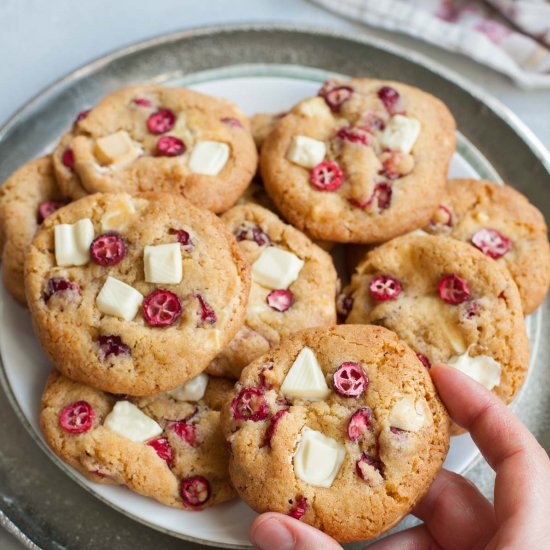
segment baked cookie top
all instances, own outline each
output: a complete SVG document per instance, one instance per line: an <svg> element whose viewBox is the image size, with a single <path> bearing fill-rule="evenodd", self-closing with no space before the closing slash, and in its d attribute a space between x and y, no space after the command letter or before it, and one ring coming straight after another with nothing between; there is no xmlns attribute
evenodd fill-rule
<svg viewBox="0 0 550 550"><path fill-rule="evenodd" d="M351 324L364 323L382 325L395 332L412 347L427 367L434 363L446 363L457 368L492 390L506 403L510 402L524 382L529 363L529 348L519 294L516 285L506 269L474 248L460 241L443 237L413 235L397 238L371 251L359 265L349 285L343 292L342 303L347 303L348 313L346 322Z"/></svg>
<svg viewBox="0 0 550 550"><path fill-rule="evenodd" d="M65 204L64 200L58 188L54 177L51 159L47 156L27 163L12 174L3 184L0 188L0 224L3 243L2 252L2 271L3 281L7 289L21 304L26 305L23 274L25 253L38 227L46 217Z"/></svg>
<svg viewBox="0 0 550 550"><path fill-rule="evenodd" d="M342 542L373 538L398 523L424 494L442 465L449 446L449 418L436 393L428 373L411 349L393 333L381 327L340 325L329 329L312 329L290 335L277 346L245 368L235 388L233 399L222 409L222 429L231 447L230 476L237 492L255 510L287 513L316 527Z"/></svg>
<svg viewBox="0 0 550 550"><path fill-rule="evenodd" d="M542 213L523 195L509 185L503 185L483 180L456 179L447 181L445 196L425 230L433 234L444 235L472 244L486 255L507 267L518 287L525 314L531 313L542 303L550 285L550 247L547 235L547 227Z"/></svg>
<svg viewBox="0 0 550 550"><path fill-rule="evenodd" d="M257 166L257 154L247 117L231 102L182 88L171 88L154 85L138 85L124 88L107 95L93 108L78 115L72 130L63 137L53 155L55 169L61 190L68 196L77 199L88 193L103 192L127 192L131 194L153 191L179 193L196 205L217 212L223 212L232 206L250 183Z"/></svg>
<svg viewBox="0 0 550 550"><path fill-rule="evenodd" d="M74 382L54 370L49 377L41 400L40 425L47 443L61 459L94 482L125 485L135 492L151 497L168 506L190 510L200 510L228 500L235 496L228 474L228 452L219 426L220 408L232 389L232 382L221 379L209 379L204 373L180 388L150 397L135 399L109 394L80 383Z"/></svg>
<svg viewBox="0 0 550 550"><path fill-rule="evenodd" d="M41 226L29 249L25 263L26 292L36 331L41 344L55 367L71 379L114 393L146 395L171 389L196 376L233 338L244 320L250 285L249 268L234 238L215 215L195 207L181 196L151 192L133 197L126 194L95 194L72 203L50 216Z"/></svg>
<svg viewBox="0 0 550 550"><path fill-rule="evenodd" d="M285 111L278 113L257 113L250 118L251 132L258 151L260 151L267 137L282 117L286 115Z"/></svg>
<svg viewBox="0 0 550 550"><path fill-rule="evenodd" d="M353 79L347 82L331 81L324 84L317 97L304 100L281 119L265 140L261 156L261 173L268 192L283 215L294 225L315 238L332 241L370 243L384 241L422 226L429 221L443 194L448 164L455 147L455 122L449 111L440 100L420 90L401 83L367 79Z"/></svg>
<svg viewBox="0 0 550 550"><path fill-rule="evenodd" d="M238 378L243 368L254 359L266 352L284 336L301 329L318 326L332 326L336 321L334 297L336 292L337 275L331 257L295 228L282 222L276 215L258 205L250 204L234 207L223 215L222 219L238 241L241 251L251 267L251 289L245 323L233 340L209 366L208 373Z"/></svg>

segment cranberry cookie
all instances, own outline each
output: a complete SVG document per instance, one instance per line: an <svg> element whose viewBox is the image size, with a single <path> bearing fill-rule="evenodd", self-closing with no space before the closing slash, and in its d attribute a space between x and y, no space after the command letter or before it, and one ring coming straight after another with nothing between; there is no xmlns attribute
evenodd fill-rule
<svg viewBox="0 0 550 550"><path fill-rule="evenodd" d="M448 181L444 198L425 230L433 234L446 235L459 240L470 243L486 255L507 267L518 287L525 314L531 313L542 303L550 285L550 246L548 242L546 223L542 214L527 198L510 186L497 184L488 181L456 179Z"/></svg>
<svg viewBox="0 0 550 550"><path fill-rule="evenodd" d="M170 88L154 85L139 85L121 89L108 95L94 109L79 114L71 131L64 136L53 154L56 173L61 190L72 198L79 198L88 193L101 192L127 192L131 194L150 191L179 193L196 205L217 212L223 212L232 206L250 183L257 166L257 152L250 132L248 118L231 102L201 94L188 89Z"/></svg>
<svg viewBox="0 0 550 550"><path fill-rule="evenodd" d="M152 498L166 505L187 510L200 510L228 500L236 496L228 476L228 454L219 425L220 409L232 388L231 381L220 379L210 380L203 374L178 389L145 398L131 399L106 393L73 381L53 370L48 380L42 398L40 416L40 425L47 443L61 459L91 480L98 483L127 485L133 491Z"/></svg>
<svg viewBox="0 0 550 550"><path fill-rule="evenodd" d="M366 79L353 79L348 82L328 81L316 97L302 101L280 120L264 142L261 155L261 173L268 192L283 215L294 225L315 238L332 241L368 243L381 242L423 226L428 222L443 195L448 165L455 147L455 121L445 105L436 98L420 90L400 83Z"/></svg>
<svg viewBox="0 0 550 550"><path fill-rule="evenodd" d="M524 381L529 363L529 348L519 294L516 285L506 269L471 246L453 239L443 237L414 235L397 238L371 251L359 265L339 302L347 305L347 324L367 323L385 326L394 331L413 348L427 368L433 363L447 363L466 373L493 391L506 403L511 402Z"/></svg>
<svg viewBox="0 0 550 550"><path fill-rule="evenodd" d="M334 299L336 291L337 275L331 257L295 228L282 222L276 215L257 205L250 204L235 207L224 214L222 218L239 243L241 250L251 267L252 282L245 324L227 348L213 361L208 370L211 374L239 378L242 369L259 356L265 353L283 337L293 332L310 327L335 325L336 319Z"/></svg>
<svg viewBox="0 0 550 550"><path fill-rule="evenodd" d="M46 217L65 204L62 196L56 184L50 157L43 157L26 164L11 175L0 188L0 224L4 245L2 249L2 273L3 281L7 289L21 304L26 305L26 300L24 286L24 261L25 253L38 227Z"/></svg>
<svg viewBox="0 0 550 550"><path fill-rule="evenodd" d="M257 512L276 511L288 514L320 529L342 542L372 538L397 524L424 494L442 465L449 447L449 418L437 395L428 373L411 349L393 333L381 327L369 326L339 326L328 329L312 329L294 334L244 369L231 401L222 409L222 429L231 447L230 476L239 495Z"/></svg>
<svg viewBox="0 0 550 550"><path fill-rule="evenodd" d="M126 194L95 194L71 203L45 220L29 248L25 262L26 293L38 338L54 366L69 378L116 394L147 395L179 386L205 369L211 361L233 338L243 323L250 286L249 268L234 238L215 215L195 207L181 196L151 192L133 197Z"/></svg>
<svg viewBox="0 0 550 550"><path fill-rule="evenodd" d="M259 113L254 115L250 118L251 132L257 148L260 151L267 137L271 132L282 117L286 115L285 111L280 113Z"/></svg>

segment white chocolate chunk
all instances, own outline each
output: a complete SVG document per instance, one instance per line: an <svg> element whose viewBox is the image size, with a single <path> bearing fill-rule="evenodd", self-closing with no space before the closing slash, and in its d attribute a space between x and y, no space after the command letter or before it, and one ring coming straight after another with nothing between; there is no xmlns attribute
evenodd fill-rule
<svg viewBox="0 0 550 550"><path fill-rule="evenodd" d="M209 380L208 375L204 373L200 373L199 375L189 381L185 384L167 392L168 395L179 401L200 401L203 397Z"/></svg>
<svg viewBox="0 0 550 550"><path fill-rule="evenodd" d="M299 113L309 118L322 118L331 117L332 115L331 111L323 97L315 97L309 99L302 102L297 109Z"/></svg>
<svg viewBox="0 0 550 550"><path fill-rule="evenodd" d="M381 144L385 149L398 150L407 154L411 152L420 132L421 126L419 121L412 118L397 114L392 117L386 126L381 137Z"/></svg>
<svg viewBox="0 0 550 550"><path fill-rule="evenodd" d="M297 279L304 264L304 262L294 254L274 246L269 246L263 250L260 256L254 263L251 271L253 280L257 283L265 287L272 289L287 289Z"/></svg>
<svg viewBox="0 0 550 550"><path fill-rule="evenodd" d="M315 401L325 399L331 392L327 385L325 377L314 353L309 347L304 347L300 352L288 372L281 387L281 391L285 396Z"/></svg>
<svg viewBox="0 0 550 550"><path fill-rule="evenodd" d="M94 238L94 229L92 221L88 217L78 221L74 224L59 224L54 227L55 255L57 265L63 267L84 265L89 262L90 258L89 248Z"/></svg>
<svg viewBox="0 0 550 550"><path fill-rule="evenodd" d="M123 319L127 321L133 320L137 312L143 301L143 295L131 286L113 277L109 276L105 282L96 299L96 304L98 308L102 313L115 316Z"/></svg>
<svg viewBox="0 0 550 550"><path fill-rule="evenodd" d="M121 195L109 205L108 211L106 210L101 219L101 227L103 232L114 231L120 231L126 228L127 224L136 211L134 203L130 196L125 195Z"/></svg>
<svg viewBox="0 0 550 550"><path fill-rule="evenodd" d="M286 155L287 159L294 163L309 169L313 168L324 160L326 153L326 146L324 142L306 136L298 135L294 135Z"/></svg>
<svg viewBox="0 0 550 550"><path fill-rule="evenodd" d="M304 427L301 433L301 439L294 457L294 470L297 476L303 481L313 486L330 488L334 480L338 474L345 457L345 448L332 438L326 436L320 432Z"/></svg>
<svg viewBox="0 0 550 550"><path fill-rule="evenodd" d="M131 162L141 155L142 150L137 144L133 142L129 135L126 131L122 130L113 134L97 139L95 145L95 155L103 165L111 165L115 164L120 165L127 164Z"/></svg>
<svg viewBox="0 0 550 550"><path fill-rule="evenodd" d="M471 358L468 349L465 353L451 358L447 364L459 370L472 378L490 390L499 385L501 380L501 373L502 367L496 360L489 356L485 355L479 355Z"/></svg>
<svg viewBox="0 0 550 550"><path fill-rule="evenodd" d="M153 246L145 246L144 253L144 264L145 278L146 282L168 284L178 284L182 281L183 273L181 249L179 243L171 243Z"/></svg>
<svg viewBox="0 0 550 550"><path fill-rule="evenodd" d="M153 438L161 434L163 430L157 422L145 414L137 407L133 404L127 401L118 401L104 421L104 426L112 432L136 442L143 442Z"/></svg>
<svg viewBox="0 0 550 550"><path fill-rule="evenodd" d="M225 143L214 141L200 141L193 149L189 161L189 169L194 173L215 176L219 174L226 164L229 158L229 146Z"/></svg>
<svg viewBox="0 0 550 550"><path fill-rule="evenodd" d="M424 404L420 401L415 401L414 395L406 395L398 400L393 406L390 412L388 419L390 426L407 431L415 432L421 429L425 425L426 416Z"/></svg>

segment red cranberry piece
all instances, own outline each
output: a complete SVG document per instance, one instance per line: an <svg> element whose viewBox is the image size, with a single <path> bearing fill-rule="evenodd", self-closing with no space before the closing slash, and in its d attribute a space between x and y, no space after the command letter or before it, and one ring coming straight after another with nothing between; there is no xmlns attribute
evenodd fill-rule
<svg viewBox="0 0 550 550"><path fill-rule="evenodd" d="M98 343L100 350L100 358L103 360L107 359L108 357L112 355L116 357L122 355L131 355L131 350L129 346L123 343L120 337L116 335L101 335L98 339Z"/></svg>
<svg viewBox="0 0 550 550"><path fill-rule="evenodd" d="M231 404L231 409L235 420L250 420L255 422L265 420L269 413L269 407L264 397L264 393L262 389L254 388L243 388L233 400Z"/></svg>
<svg viewBox="0 0 550 550"><path fill-rule="evenodd" d="M195 244L191 238L189 232L183 229L169 229L169 233L176 236L177 240L184 248L187 252L191 252L194 248Z"/></svg>
<svg viewBox="0 0 550 550"><path fill-rule="evenodd" d="M271 292L267 297L267 302L270 307L280 312L285 312L293 305L294 301L294 296L291 290L279 289Z"/></svg>
<svg viewBox="0 0 550 550"><path fill-rule="evenodd" d="M512 249L512 241L495 229L489 228L482 228L473 234L471 241L473 245L486 255L494 259L499 259Z"/></svg>
<svg viewBox="0 0 550 550"><path fill-rule="evenodd" d="M266 381L265 376L266 371L269 371L273 370L273 364L269 364L269 365L264 366L260 372L259 377L260 384L261 388L263 388L267 390L272 389L272 385Z"/></svg>
<svg viewBox="0 0 550 550"><path fill-rule="evenodd" d="M147 445L151 446L157 453L157 454L161 459L165 460L168 465L171 466L173 461L173 450L166 438L160 437L147 442Z"/></svg>
<svg viewBox="0 0 550 550"><path fill-rule="evenodd" d="M431 231L436 233L446 231L453 227L454 223L454 219L452 211L446 205L440 204L437 209L429 223L428 227Z"/></svg>
<svg viewBox="0 0 550 550"><path fill-rule="evenodd" d="M194 294L199 303L199 313L200 319L199 326L207 324L214 324L217 320L217 316L215 312L208 303L204 297L204 296L198 293Z"/></svg>
<svg viewBox="0 0 550 550"><path fill-rule="evenodd" d="M349 199L350 204L358 208L365 209L374 203L379 213L386 209L390 206L392 197L392 187L387 183L381 182L376 184L373 192L371 196L368 200L362 202L354 199Z"/></svg>
<svg viewBox="0 0 550 550"><path fill-rule="evenodd" d="M45 201L40 203L38 209L38 215L37 219L39 225L50 215L66 204L60 201L51 201Z"/></svg>
<svg viewBox="0 0 550 550"><path fill-rule="evenodd" d="M369 466L380 472L382 468L382 464L380 460L370 455L365 452L363 452L360 458L356 462L356 472L358 476L366 482L371 482L367 475Z"/></svg>
<svg viewBox="0 0 550 550"><path fill-rule="evenodd" d="M357 410L352 416L348 424L347 431L349 439L354 442L359 442L364 438L365 434L372 430L372 426L374 418L373 412L368 406Z"/></svg>
<svg viewBox="0 0 550 550"><path fill-rule="evenodd" d="M263 442L262 446L271 446L271 440L275 432L278 423L285 414L289 412L288 409L282 409L275 413L272 417L266 431Z"/></svg>
<svg viewBox="0 0 550 550"><path fill-rule="evenodd" d="M375 133L375 132L383 130L385 127L385 121L380 117L374 113L368 113L361 118L360 125L365 129L371 133Z"/></svg>
<svg viewBox="0 0 550 550"><path fill-rule="evenodd" d="M152 107L152 102L150 99L142 97L138 97L133 99L133 103L138 106L145 107Z"/></svg>
<svg viewBox="0 0 550 550"><path fill-rule="evenodd" d="M310 180L313 186L318 189L324 191L333 191L339 188L343 184L344 176L343 172L337 163L332 161L323 161L314 168L311 173Z"/></svg>
<svg viewBox="0 0 550 550"><path fill-rule="evenodd" d="M196 426L189 423L183 420L178 421L173 421L169 422L168 427L169 429L173 430L176 435L193 447L197 444L197 430Z"/></svg>
<svg viewBox="0 0 550 550"><path fill-rule="evenodd" d="M75 119L74 124L75 125L86 118L90 112L90 109L86 109L88 110L84 110L79 113L78 114Z"/></svg>
<svg viewBox="0 0 550 550"><path fill-rule="evenodd" d="M350 99L353 93L353 89L348 86L339 86L328 91L324 96L324 98L327 104L333 112L338 112L341 108L344 103Z"/></svg>
<svg viewBox="0 0 550 550"><path fill-rule="evenodd" d="M161 289L157 289L148 295L143 302L143 313L145 321L151 326L166 327L175 323L180 317L182 312L182 308L180 300L177 295L170 291Z"/></svg>
<svg viewBox="0 0 550 550"><path fill-rule="evenodd" d="M171 130L174 126L176 118L174 114L170 109L163 108L150 115L147 121L147 125L149 132L155 135L163 134Z"/></svg>
<svg viewBox="0 0 550 550"><path fill-rule="evenodd" d="M369 288L372 295L376 300L382 301L395 299L398 297L402 290L400 282L396 279L390 276L384 275L380 275L373 278L369 284Z"/></svg>
<svg viewBox="0 0 550 550"><path fill-rule="evenodd" d="M114 234L106 234L98 237L92 242L90 249L91 259L97 264L105 267L109 266L113 266L119 263L125 257L126 249L123 239L119 236Z"/></svg>
<svg viewBox="0 0 550 550"><path fill-rule="evenodd" d="M244 224L236 230L235 235L237 241L250 240L255 242L259 246L269 245L271 241L268 235L257 225Z"/></svg>
<svg viewBox="0 0 550 550"><path fill-rule="evenodd" d="M368 385L368 378L363 369L358 363L352 362L343 362L333 375L333 386L337 393L346 397L359 397L364 393Z"/></svg>
<svg viewBox="0 0 550 550"><path fill-rule="evenodd" d="M188 505L194 507L200 506L207 502L211 494L211 489L210 484L207 479L199 475L192 476L182 479L181 484L181 495L184 502Z"/></svg>
<svg viewBox="0 0 550 550"><path fill-rule="evenodd" d="M455 305L465 302L469 298L471 293L465 280L454 274L450 274L443 278L438 285L438 293L441 299L447 303Z"/></svg>
<svg viewBox="0 0 550 550"><path fill-rule="evenodd" d="M338 315L342 320L346 319L351 311L353 306L353 296L342 293L337 297L336 303L336 307Z"/></svg>
<svg viewBox="0 0 550 550"><path fill-rule="evenodd" d="M243 128L243 126L241 122L237 118L229 117L225 117L221 119L221 122L229 126L237 128Z"/></svg>
<svg viewBox="0 0 550 550"><path fill-rule="evenodd" d="M319 90L317 95L321 97L325 97L328 92L337 87L337 81L333 79L328 79L330 80L325 81Z"/></svg>
<svg viewBox="0 0 550 550"><path fill-rule="evenodd" d="M390 432L395 435L399 436L403 436L407 433L406 431L396 427L391 426L390 428Z"/></svg>
<svg viewBox="0 0 550 550"><path fill-rule="evenodd" d="M423 354L419 352L416 352L416 355L423 365L427 370L430 370L431 366L431 364L428 358Z"/></svg>
<svg viewBox="0 0 550 550"><path fill-rule="evenodd" d="M291 517L298 520L306 513L308 505L307 498L302 496L301 496L296 499L296 505L291 510L288 514Z"/></svg>
<svg viewBox="0 0 550 550"><path fill-rule="evenodd" d="M369 142L369 133L365 130L360 128L354 127L343 127L337 132L336 136L342 140L367 146Z"/></svg>
<svg viewBox="0 0 550 550"><path fill-rule="evenodd" d="M91 405L85 401L77 401L63 408L59 417L59 422L62 428L71 433L80 434L88 431L92 428L95 417L94 411Z"/></svg>
<svg viewBox="0 0 550 550"><path fill-rule="evenodd" d="M392 113L395 106L399 100L400 96L398 92L393 88L388 86L384 86L378 90L378 98L382 101L388 112Z"/></svg>
<svg viewBox="0 0 550 550"><path fill-rule="evenodd" d="M81 290L79 285L75 282L64 278L56 277L48 280L45 292L44 293L44 300L47 304L52 295L62 292L70 292L79 295L81 294Z"/></svg>
<svg viewBox="0 0 550 550"><path fill-rule="evenodd" d="M475 301L473 301L466 310L465 315L467 319L471 319L476 316L479 312L479 304Z"/></svg>
<svg viewBox="0 0 550 550"><path fill-rule="evenodd" d="M163 136L158 139L156 149L156 155L158 156L173 157L181 155L186 151L186 147L183 141L177 137L171 136Z"/></svg>
<svg viewBox="0 0 550 550"><path fill-rule="evenodd" d="M74 157L74 153L72 149L71 148L67 148L62 154L61 160L63 165L72 171L74 170L74 166L75 162Z"/></svg>

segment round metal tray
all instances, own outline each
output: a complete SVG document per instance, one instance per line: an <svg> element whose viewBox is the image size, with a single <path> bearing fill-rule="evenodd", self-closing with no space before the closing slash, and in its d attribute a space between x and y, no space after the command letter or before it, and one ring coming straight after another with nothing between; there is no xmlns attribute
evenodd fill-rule
<svg viewBox="0 0 550 550"><path fill-rule="evenodd" d="M139 44L104 57L70 74L39 94L18 112L0 131L0 182L20 165L43 152L72 121L74 114L85 104L91 104L109 90L130 82L174 79L187 74L230 65L264 63L303 65L339 73L362 75L400 80L420 87L442 98L452 110L461 133L487 158L503 180L511 182L526 195L550 218L550 155L523 124L501 104L450 72L421 56L412 54L378 40L354 38L316 29L254 25L235 27L209 28L175 34ZM133 549L138 542L140 548L201 548L195 544L182 542L133 521L103 504L70 479L50 461L26 431L11 406L11 396L8 390L0 396L0 521L28 547L48 549L73 548L85 549L114 547L118 550ZM550 396L545 388L550 387L549 345L543 340L535 354L528 383L515 405L518 415L543 443L550 443ZM489 497L492 493L494 475L486 464L481 462L469 470L468 475ZM548 334L548 301L539 313L538 324L542 334Z"/></svg>

